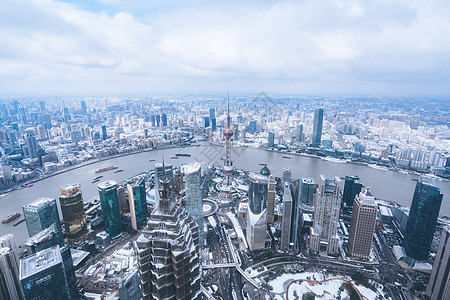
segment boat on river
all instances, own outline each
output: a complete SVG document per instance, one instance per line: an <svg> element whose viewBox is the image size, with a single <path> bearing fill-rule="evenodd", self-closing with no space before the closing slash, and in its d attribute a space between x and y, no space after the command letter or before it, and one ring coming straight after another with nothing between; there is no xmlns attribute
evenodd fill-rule
<svg viewBox="0 0 450 300"><path fill-rule="evenodd" d="M110 167L100 168L95 170L95 173L105 172L111 170L117 169L119 167L115 166L108 166Z"/></svg>
<svg viewBox="0 0 450 300"><path fill-rule="evenodd" d="M16 219L20 216L20 212L16 212L9 214L6 218L1 221L3 222L1 223L6 224Z"/></svg>

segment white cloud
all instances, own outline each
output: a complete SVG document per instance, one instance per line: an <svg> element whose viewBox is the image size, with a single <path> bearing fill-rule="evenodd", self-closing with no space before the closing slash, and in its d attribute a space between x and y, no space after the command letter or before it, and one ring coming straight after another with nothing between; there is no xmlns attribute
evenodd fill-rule
<svg viewBox="0 0 450 300"><path fill-rule="evenodd" d="M242 4L237 1L226 2L180 1L171 2L157 1L151 3L138 1L100 0L108 6L102 11L51 0L18 1L0 4L0 90L7 95L42 93L51 94L133 92L213 91L230 88L243 91L266 90L305 93L412 93L416 91L424 93L448 94L447 87L442 85L443 79L450 75L449 66L450 34L449 5L442 1L359 1L355 0L253 1Z"/></svg>

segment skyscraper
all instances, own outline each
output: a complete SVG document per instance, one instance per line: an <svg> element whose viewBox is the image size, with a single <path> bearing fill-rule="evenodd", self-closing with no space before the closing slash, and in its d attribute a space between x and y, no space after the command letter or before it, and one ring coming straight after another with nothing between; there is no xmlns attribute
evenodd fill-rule
<svg viewBox="0 0 450 300"><path fill-rule="evenodd" d="M171 164L164 164L165 177L169 180L172 191L173 196L175 195L174 180L173 172L173 168ZM164 179L163 178L163 164L159 163L155 163L155 189L157 190L159 187L160 180ZM156 193L155 198L155 209L159 204L159 195L160 194Z"/></svg>
<svg viewBox="0 0 450 300"><path fill-rule="evenodd" d="M210 119L211 123L211 129L212 131L216 131L217 129L216 118L212 118Z"/></svg>
<svg viewBox="0 0 450 300"><path fill-rule="evenodd" d="M12 249L8 247L0 247L0 299L23 299L22 290L19 279L19 265L17 265L16 256Z"/></svg>
<svg viewBox="0 0 450 300"><path fill-rule="evenodd" d="M63 262L59 246L55 246L41 251L22 259L20 269L20 281L22 286L25 299L70 299L68 284L66 278Z"/></svg>
<svg viewBox="0 0 450 300"><path fill-rule="evenodd" d="M29 204L23 207L23 210L26 222L29 235L31 237L54 224L58 232L58 239L63 240L61 229L60 220L57 208L56 200L51 198L40 198Z"/></svg>
<svg viewBox="0 0 450 300"><path fill-rule="evenodd" d="M369 259L372 245L373 236L376 224L377 209L377 205L375 202L375 198L371 195L369 190L367 188L365 191L358 194L354 201L351 222L348 244L349 251L352 257L363 259Z"/></svg>
<svg viewBox="0 0 450 300"><path fill-rule="evenodd" d="M61 196L59 197L63 220L66 236L70 245L76 242L85 240L87 232L87 225L84 208L83 201L80 184L70 184L64 186L60 188L60 192Z"/></svg>
<svg viewBox="0 0 450 300"><path fill-rule="evenodd" d="M127 185L128 193L129 205L131 217L131 222L133 230L138 230L140 225L145 224L146 220L147 222L148 214L146 197L145 178L141 176L134 179L132 183Z"/></svg>
<svg viewBox="0 0 450 300"><path fill-rule="evenodd" d="M29 128L27 129L26 129L24 137L25 141L27 156L27 157L32 158L37 158L38 156L38 144L35 135L34 129L33 128Z"/></svg>
<svg viewBox="0 0 450 300"><path fill-rule="evenodd" d="M292 209L292 199L289 187L287 183L284 183L283 206L283 216L281 226L281 236L280 249L284 251L288 251L290 248L291 227Z"/></svg>
<svg viewBox="0 0 450 300"><path fill-rule="evenodd" d="M215 109L214 108L210 108L210 119L214 119L215 117Z"/></svg>
<svg viewBox="0 0 450 300"><path fill-rule="evenodd" d="M342 202L346 204L346 206L351 207L353 206L353 202L355 198L355 196L359 194L360 193L362 188L362 184L359 180L359 176L353 175L355 176L346 176L345 179L344 187L343 192Z"/></svg>
<svg viewBox="0 0 450 300"><path fill-rule="evenodd" d="M426 293L430 298L430 300L450 299L450 227L447 227L442 230L442 234L433 267L429 282L427 286Z"/></svg>
<svg viewBox="0 0 450 300"><path fill-rule="evenodd" d="M268 175L268 185L267 206L267 223L274 223L274 211L275 207L276 187L276 182L274 176L270 175Z"/></svg>
<svg viewBox="0 0 450 300"><path fill-rule="evenodd" d="M107 130L106 125L102 125L101 127L102 133L102 139L105 140L107 139Z"/></svg>
<svg viewBox="0 0 450 300"><path fill-rule="evenodd" d="M201 248L203 245L203 232L204 228L203 223L204 223L203 210L203 204L201 190L201 167L199 163L193 163L195 164L188 165L184 167L184 173L186 197L186 208L189 213L195 220L199 228L199 244Z"/></svg>
<svg viewBox="0 0 450 300"><path fill-rule="evenodd" d="M14 237L12 234L7 234L1 237L0 238L0 248L6 248L4 247L11 249L11 250L13 254L10 258L14 261L12 262L17 268L17 275L20 263L19 254Z"/></svg>
<svg viewBox="0 0 450 300"><path fill-rule="evenodd" d="M268 135L268 146L269 148L273 148L275 146L274 142L275 134L273 132L269 132Z"/></svg>
<svg viewBox="0 0 450 300"><path fill-rule="evenodd" d="M299 142L303 140L303 124L298 124L296 128L296 142Z"/></svg>
<svg viewBox="0 0 450 300"><path fill-rule="evenodd" d="M103 211L103 218L105 222L106 228L106 232L112 237L116 236L122 232L120 213L117 185L115 181L109 180L98 184L98 188L102 211Z"/></svg>
<svg viewBox="0 0 450 300"><path fill-rule="evenodd" d="M405 232L404 246L406 255L405 261L411 265L413 265L418 261L424 261L428 259L430 248L432 241L443 196L440 192L440 189L436 187L432 178L421 176L417 183L413 197Z"/></svg>
<svg viewBox="0 0 450 300"><path fill-rule="evenodd" d="M83 115L87 115L87 112L86 101L83 101L82 99L81 104L81 111Z"/></svg>
<svg viewBox="0 0 450 300"><path fill-rule="evenodd" d="M320 147L321 142L321 138L323 121L323 112L324 112L322 108L319 108L315 110L314 121L313 131L312 142L312 147Z"/></svg>
<svg viewBox="0 0 450 300"><path fill-rule="evenodd" d="M250 184L248 193L249 203L249 207L247 215L247 241L251 251L257 250L261 250L265 248L267 221L267 208L270 170L265 166L260 172L260 174L254 174L250 175Z"/></svg>
<svg viewBox="0 0 450 300"><path fill-rule="evenodd" d="M160 205L151 213L146 227L136 241L138 264L141 286L142 300L171 299L201 299L199 264L198 227L194 220L184 208L175 202L171 190L170 181L164 177L160 180L158 191L160 198Z"/></svg>
<svg viewBox="0 0 450 300"><path fill-rule="evenodd" d="M321 175L318 188L316 192L316 199L315 204L313 226L311 229L310 246L310 250L315 253L319 253L319 251L326 250L327 254L334 255L338 253L338 243L339 239L337 235L337 231L339 224L340 200L340 187L341 181L339 177L331 178Z"/></svg>
<svg viewBox="0 0 450 300"><path fill-rule="evenodd" d="M162 118L162 126L165 126L163 127L167 126L167 114L165 113L163 113L162 116L161 120Z"/></svg>
<svg viewBox="0 0 450 300"><path fill-rule="evenodd" d="M291 170L288 168L284 168L283 173L283 180L282 178L283 183L288 183L290 186L290 183L292 175Z"/></svg>
<svg viewBox="0 0 450 300"><path fill-rule="evenodd" d="M67 107L64 107L63 110L63 118L65 123L66 121L66 123L71 120L71 117L69 111Z"/></svg>
<svg viewBox="0 0 450 300"><path fill-rule="evenodd" d="M309 205L313 205L315 203L315 199L316 185L314 179L315 178L308 178L304 177L300 179L299 180L299 194L300 200L301 202Z"/></svg>
<svg viewBox="0 0 450 300"><path fill-rule="evenodd" d="M120 300L140 300L141 298L140 281L139 275L137 270L135 270L125 275L125 277L123 281L119 287L119 292Z"/></svg>

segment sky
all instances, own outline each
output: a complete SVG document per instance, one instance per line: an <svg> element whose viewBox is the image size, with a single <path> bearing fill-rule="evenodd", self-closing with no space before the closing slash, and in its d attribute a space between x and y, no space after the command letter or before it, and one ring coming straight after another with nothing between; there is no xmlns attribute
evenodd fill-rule
<svg viewBox="0 0 450 300"><path fill-rule="evenodd" d="M269 93L309 95L426 96L450 96L450 1L418 0L333 0L272 1L258 0L239 1L103 0L56 1L51 0L0 0L0 96L139 95L190 93L244 93L257 94L261 91Z"/></svg>

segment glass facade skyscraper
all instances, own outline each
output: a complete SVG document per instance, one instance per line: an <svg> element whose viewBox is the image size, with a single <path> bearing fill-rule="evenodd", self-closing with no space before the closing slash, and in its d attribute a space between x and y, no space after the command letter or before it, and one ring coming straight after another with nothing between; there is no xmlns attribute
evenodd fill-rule
<svg viewBox="0 0 450 300"><path fill-rule="evenodd" d="M312 142L312 147L320 147L321 142L321 138L323 122L323 112L324 112L322 108L319 108L315 110L314 121L313 131Z"/></svg>
<svg viewBox="0 0 450 300"><path fill-rule="evenodd" d="M21 260L20 273L20 281L22 286L25 299L70 299L69 290L59 246L46 249L29 256Z"/></svg>
<svg viewBox="0 0 450 300"><path fill-rule="evenodd" d="M142 176L137 178L131 183L127 185L128 192L129 206L130 210L132 227L134 230L138 230L139 225L144 224L148 218L148 214L146 197L145 178Z"/></svg>
<svg viewBox="0 0 450 300"><path fill-rule="evenodd" d="M432 178L421 176L417 183L413 197L405 232L404 246L406 255L405 261L412 265L413 265L418 261L426 261L428 258L431 245L443 197L443 194L440 193L440 189L436 187Z"/></svg>
<svg viewBox="0 0 450 300"><path fill-rule="evenodd" d="M359 194L360 193L362 189L362 185L360 181L358 176L346 176L344 185L342 201L347 205L345 206L351 207L353 206L353 202L355 198L355 196Z"/></svg>
<svg viewBox="0 0 450 300"><path fill-rule="evenodd" d="M23 299L22 290L19 279L19 267L16 263L15 257L15 253L8 247L0 247L0 299L16 299L20 300Z"/></svg>
<svg viewBox="0 0 450 300"><path fill-rule="evenodd" d="M24 214L29 235L31 237L35 235L54 224L56 225L56 229L58 232L58 239L63 240L61 229L59 214L58 213L56 199L48 198L40 198L35 201L23 207Z"/></svg>
<svg viewBox="0 0 450 300"><path fill-rule="evenodd" d="M203 205L201 189L201 167L199 163L195 163L191 165L184 166L184 172L186 199L186 208L189 213L195 220L199 228L199 244L202 248L203 244L203 232L204 228Z"/></svg>
<svg viewBox="0 0 450 300"><path fill-rule="evenodd" d="M99 194L101 206L103 213L103 218L105 222L106 228L106 232L112 237L116 236L122 232L121 220L120 215L119 200L117 186L116 181L109 180L99 184L98 187Z"/></svg>
<svg viewBox="0 0 450 300"><path fill-rule="evenodd" d="M81 184L69 184L71 185L66 185L60 188L61 197L59 197L62 214L63 218L63 222L66 234L69 241L75 241L84 237L87 233L87 224L84 210L82 194L81 193Z"/></svg>

